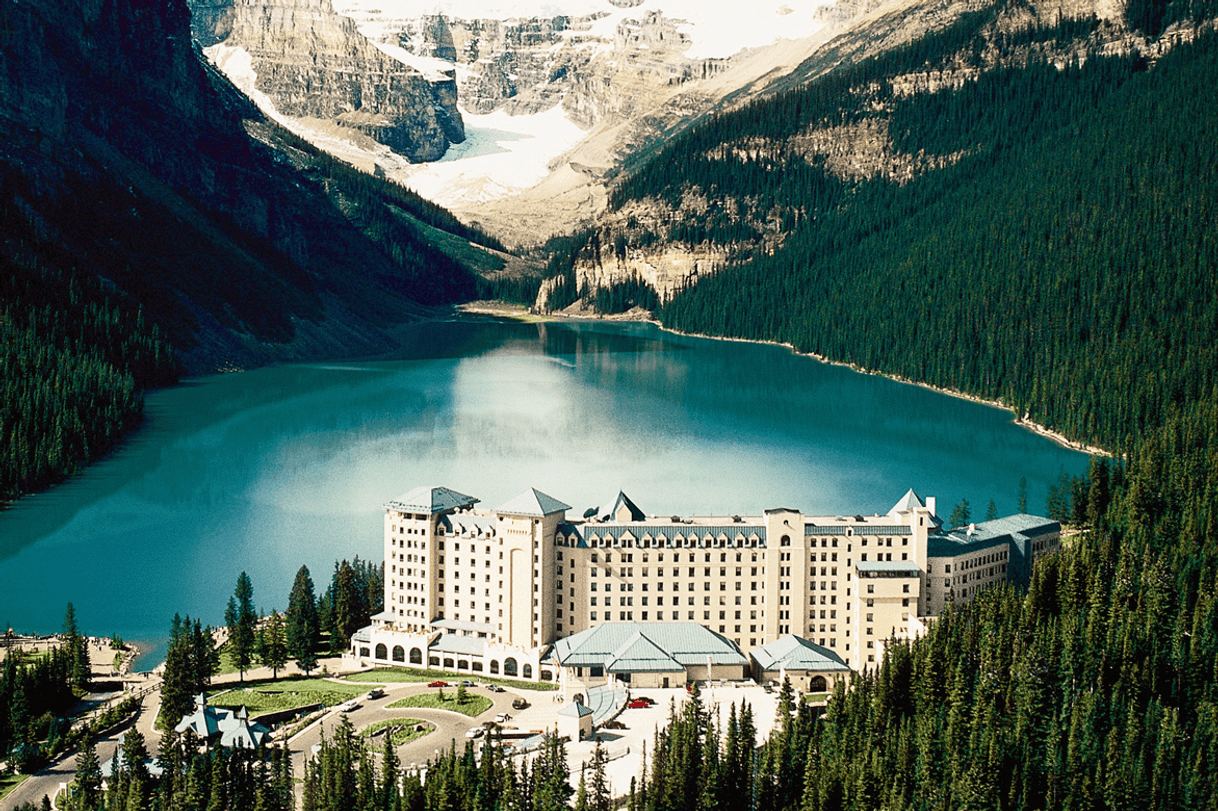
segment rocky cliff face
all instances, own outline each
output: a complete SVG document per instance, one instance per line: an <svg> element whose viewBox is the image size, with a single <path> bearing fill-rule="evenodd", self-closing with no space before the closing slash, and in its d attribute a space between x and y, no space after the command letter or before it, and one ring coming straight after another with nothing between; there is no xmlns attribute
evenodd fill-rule
<svg viewBox="0 0 1218 811"><path fill-rule="evenodd" d="M453 61L458 67L458 87L464 108L481 114L502 108L513 114L540 112L560 103L574 121L588 128L606 119L625 120L654 105L656 98L688 82L715 74L727 64L725 59L689 59L685 54L691 43L679 20L646 10L636 19L623 20L607 32L596 23L605 15L538 17L505 20L460 18L429 15L399 21L380 29L386 39L416 55Z"/></svg>
<svg viewBox="0 0 1218 811"><path fill-rule="evenodd" d="M67 283L74 273L96 275L115 296L135 299L170 340L187 372L202 372L283 360L384 351L395 326L424 312L418 302L440 303L470 297L473 283L468 271L381 215L382 241L370 237L363 224L378 193L372 180L344 193L341 179L310 147L263 118L254 105L203 59L190 38L190 12L182 0L25 0L5 6L0 20L0 269L18 268Z"/></svg>
<svg viewBox="0 0 1218 811"><path fill-rule="evenodd" d="M251 58L256 88L273 102L278 112L289 117L327 119L363 132L413 161L430 161L442 157L450 144L464 141L464 126L456 104L457 90L454 75L425 77L420 71L379 50L360 33L352 20L334 13L329 0L191 0L193 34L203 47L219 44L245 50Z"/></svg>

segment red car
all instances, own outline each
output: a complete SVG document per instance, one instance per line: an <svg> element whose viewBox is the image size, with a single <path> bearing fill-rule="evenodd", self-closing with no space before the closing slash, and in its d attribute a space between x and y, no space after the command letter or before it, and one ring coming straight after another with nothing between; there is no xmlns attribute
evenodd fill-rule
<svg viewBox="0 0 1218 811"><path fill-rule="evenodd" d="M649 701L645 699L634 699L628 702L627 707L633 709L642 709L649 708L651 705Z"/></svg>
<svg viewBox="0 0 1218 811"><path fill-rule="evenodd" d="M449 686L446 681L432 681L427 686L432 688L443 687Z"/></svg>

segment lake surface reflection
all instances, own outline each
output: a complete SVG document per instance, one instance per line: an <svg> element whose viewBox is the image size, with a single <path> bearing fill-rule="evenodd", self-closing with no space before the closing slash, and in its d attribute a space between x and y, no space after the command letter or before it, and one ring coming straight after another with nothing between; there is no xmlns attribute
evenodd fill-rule
<svg viewBox="0 0 1218 811"><path fill-rule="evenodd" d="M753 514L778 505L821 514L885 512L909 488L937 498L941 514L966 497L979 518L992 497L1002 513L1015 511L1019 479L1027 476L1032 511L1042 511L1048 487L1062 471L1081 473L1088 459L1014 425L1010 413L792 355L781 347L680 337L640 324L450 322L421 325L395 356L369 361L293 365L196 380L149 396L147 424L122 451L63 486L20 503L0 518L0 621L22 630L56 632L70 600L85 631L153 642L164 638L175 611L218 624L239 571L250 573L260 609L284 608L296 569L307 563L321 593L337 558L381 558L382 504L419 484L443 484L497 506L531 485L572 505L572 517L624 489L646 512L658 514Z"/></svg>

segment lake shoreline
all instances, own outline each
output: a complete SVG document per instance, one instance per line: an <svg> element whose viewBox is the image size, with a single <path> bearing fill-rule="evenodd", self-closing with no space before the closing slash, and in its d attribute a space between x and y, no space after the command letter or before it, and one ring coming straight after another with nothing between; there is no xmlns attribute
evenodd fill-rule
<svg viewBox="0 0 1218 811"><path fill-rule="evenodd" d="M561 313L536 314L522 305L511 305L500 302L475 302L468 305L458 305L459 312L500 317L525 323L558 322L595 322L618 323L626 322L649 323L664 331L680 336L785 347L797 356L807 357L828 365L846 368L858 373L883 377L900 383L912 385L960 399L1005 410L1013 415L1013 423L1053 442L1061 447L1093 456L1112 457L1112 452L1104 448L1075 441L1060 432L1018 414L1015 408L999 400L991 400L956 389L932 384L912 379L896 374L865 368L853 363L835 360L813 352L800 352L791 343L774 341L685 332L665 326L650 314L645 315L629 313L612 316L565 315Z"/></svg>

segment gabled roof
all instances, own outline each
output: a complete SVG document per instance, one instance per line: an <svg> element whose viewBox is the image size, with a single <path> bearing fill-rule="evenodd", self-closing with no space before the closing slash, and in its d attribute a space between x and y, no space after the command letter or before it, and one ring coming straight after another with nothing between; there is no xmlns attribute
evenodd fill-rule
<svg viewBox="0 0 1218 811"><path fill-rule="evenodd" d="M441 486L423 486L414 489L387 504L385 508L402 512L421 513L431 515L471 506L480 500Z"/></svg>
<svg viewBox="0 0 1218 811"><path fill-rule="evenodd" d="M616 673L649 672L665 672L684 671L684 666L653 642L641 632L636 632L628 639L606 660L605 667L607 671Z"/></svg>
<svg viewBox="0 0 1218 811"><path fill-rule="evenodd" d="M903 513L907 513L917 508L924 508L926 503L922 500L911 487L904 496L889 510L888 515L895 517Z"/></svg>
<svg viewBox="0 0 1218 811"><path fill-rule="evenodd" d="M495 510L498 513L534 517L541 517L571 509L570 506L531 487L530 489L506 502Z"/></svg>
<svg viewBox="0 0 1218 811"><path fill-rule="evenodd" d="M601 504L596 513L597 520L617 520L617 513L624 506L629 513L628 521L639 522L645 520L645 514L623 491L619 491L616 496Z"/></svg>
<svg viewBox="0 0 1218 811"><path fill-rule="evenodd" d="M848 671L849 667L838 655L829 649L792 634L788 634L766 645L753 650L750 655L764 671L780 670Z"/></svg>
<svg viewBox="0 0 1218 811"><path fill-rule="evenodd" d="M637 666L640 671L657 669L661 654L683 668L692 665L744 665L748 661L733 642L695 622L613 622L602 624L559 640L554 645L554 657L565 667L610 667L612 672L629 672L628 667ZM673 669L671 664L658 669L666 671Z"/></svg>
<svg viewBox="0 0 1218 811"><path fill-rule="evenodd" d="M207 706L205 696L201 694L196 697L196 704L193 713L183 718L175 728L175 732L184 732L187 728L192 729L199 738L210 741L218 736L220 745L231 747L244 747L255 749L259 746L269 733L265 726L248 720L248 714L244 706L237 712L225 707Z"/></svg>

